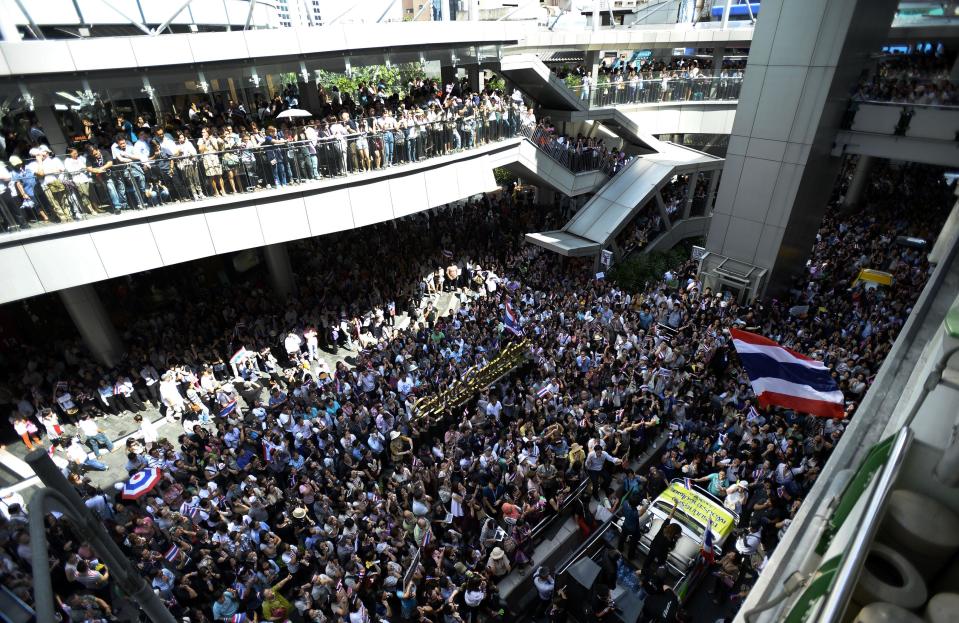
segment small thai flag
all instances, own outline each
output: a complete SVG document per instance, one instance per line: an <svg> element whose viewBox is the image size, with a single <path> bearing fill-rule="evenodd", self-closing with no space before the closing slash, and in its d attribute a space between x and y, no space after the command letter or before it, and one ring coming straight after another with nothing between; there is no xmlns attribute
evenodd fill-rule
<svg viewBox="0 0 959 623"><path fill-rule="evenodd" d="M236 591L238 599L242 601L245 597L247 589L246 590L246 585L241 582L234 582L231 587Z"/></svg>
<svg viewBox="0 0 959 623"><path fill-rule="evenodd" d="M693 491L693 485L691 479L687 478L683 478L684 486L687 490Z"/></svg>
<svg viewBox="0 0 959 623"><path fill-rule="evenodd" d="M181 504L180 510L180 514L191 518L192 519L196 518L199 512L199 507L190 505L186 502Z"/></svg>
<svg viewBox="0 0 959 623"><path fill-rule="evenodd" d="M180 551L179 547L174 543L164 555L165 559L173 563L177 558Z"/></svg>
<svg viewBox="0 0 959 623"><path fill-rule="evenodd" d="M237 405L237 401L235 398L223 406L220 412L220 416L227 416L235 411Z"/></svg>
<svg viewBox="0 0 959 623"><path fill-rule="evenodd" d="M427 529L427 530L423 537L422 542L422 547L427 547L431 541L432 536L432 532L431 529Z"/></svg>
<svg viewBox="0 0 959 623"><path fill-rule="evenodd" d="M454 255L452 251L447 250L443 250L442 253L444 257L448 259L452 259Z"/></svg>
<svg viewBox="0 0 959 623"><path fill-rule="evenodd" d="M230 623L249 623L249 618L243 613L235 613L230 619Z"/></svg>
<svg viewBox="0 0 959 623"><path fill-rule="evenodd" d="M625 411L625 409L619 409L615 414L615 421L619 422L620 421L621 421L624 415Z"/></svg>
<svg viewBox="0 0 959 623"><path fill-rule="evenodd" d="M552 394L552 389L550 384L546 383L537 393L537 397L542 398L546 398Z"/></svg>
<svg viewBox="0 0 959 623"><path fill-rule="evenodd" d="M713 537L711 527L712 521L710 517L705 528L704 539L702 546L701 553L707 564L712 564L714 560Z"/></svg>

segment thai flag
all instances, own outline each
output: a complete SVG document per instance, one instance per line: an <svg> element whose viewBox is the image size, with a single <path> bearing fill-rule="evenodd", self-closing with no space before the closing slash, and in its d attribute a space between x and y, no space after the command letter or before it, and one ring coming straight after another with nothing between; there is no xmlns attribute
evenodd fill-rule
<svg viewBox="0 0 959 623"><path fill-rule="evenodd" d="M180 551L179 547L174 543L167 551L164 555L164 557L167 561L174 562L177 558Z"/></svg>
<svg viewBox="0 0 959 623"><path fill-rule="evenodd" d="M712 521L709 517L705 530L701 553L707 564L712 564L714 560L713 535L711 528Z"/></svg>
<svg viewBox="0 0 959 623"><path fill-rule="evenodd" d="M230 623L248 623L249 619L245 613L235 613L230 619Z"/></svg>
<svg viewBox="0 0 959 623"><path fill-rule="evenodd" d="M443 256L448 259L452 259L454 255L452 251L447 250L443 250L442 253Z"/></svg>
<svg viewBox="0 0 959 623"><path fill-rule="evenodd" d="M546 398L552 394L552 388L550 383L546 383L539 390L537 393L537 397L542 398Z"/></svg>
<svg viewBox="0 0 959 623"><path fill-rule="evenodd" d="M519 336L523 334L523 332L517 317L514 312L511 303L509 299L507 299L504 305L505 310L504 321L504 327L515 335Z"/></svg>
<svg viewBox="0 0 959 623"><path fill-rule="evenodd" d="M692 482L690 478L684 478L683 481L683 485L687 490L691 491L693 490L693 486Z"/></svg>
<svg viewBox="0 0 959 623"><path fill-rule="evenodd" d="M422 547L427 547L431 541L432 537L432 532L429 528L427 530L423 537L422 542Z"/></svg>
<svg viewBox="0 0 959 623"><path fill-rule="evenodd" d="M190 505L186 502L182 503L179 511L181 515L189 517L193 520L199 512L199 507Z"/></svg>
<svg viewBox="0 0 959 623"><path fill-rule="evenodd" d="M829 370L823 363L780 346L776 342L759 335L736 329L730 329L734 347L750 380L760 406L765 407L774 405L822 417L842 418L845 414L843 407L844 398Z"/></svg>
<svg viewBox="0 0 959 623"><path fill-rule="evenodd" d="M229 402L223 406L220 412L219 416L226 416L234 412L236 408L237 404L236 397Z"/></svg>

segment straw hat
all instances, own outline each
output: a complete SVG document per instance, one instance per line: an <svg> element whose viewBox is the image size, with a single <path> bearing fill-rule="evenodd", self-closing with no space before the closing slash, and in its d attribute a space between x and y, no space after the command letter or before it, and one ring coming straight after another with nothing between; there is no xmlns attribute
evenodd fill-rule
<svg viewBox="0 0 959 623"><path fill-rule="evenodd" d="M297 519L302 519L306 516L307 512L305 508L301 507L296 507L292 512L293 517Z"/></svg>
<svg viewBox="0 0 959 623"><path fill-rule="evenodd" d="M499 547L495 547L492 551L490 555L490 559L495 560L499 560L505 558L505 552Z"/></svg>
<svg viewBox="0 0 959 623"><path fill-rule="evenodd" d="M390 438L391 440L395 440L400 437L401 433L398 431L391 431L390 434Z"/></svg>

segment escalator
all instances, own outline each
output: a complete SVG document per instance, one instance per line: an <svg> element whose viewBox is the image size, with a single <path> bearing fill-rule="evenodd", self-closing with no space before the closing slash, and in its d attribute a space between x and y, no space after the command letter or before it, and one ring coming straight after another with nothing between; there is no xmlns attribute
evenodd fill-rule
<svg viewBox="0 0 959 623"><path fill-rule="evenodd" d="M723 164L723 159L671 143L656 141L659 151L634 158L629 164L606 183L570 220L561 230L526 234L526 241L569 257L581 257L595 255L614 240L617 235L631 222L641 208L657 194L675 175L720 170Z"/></svg>

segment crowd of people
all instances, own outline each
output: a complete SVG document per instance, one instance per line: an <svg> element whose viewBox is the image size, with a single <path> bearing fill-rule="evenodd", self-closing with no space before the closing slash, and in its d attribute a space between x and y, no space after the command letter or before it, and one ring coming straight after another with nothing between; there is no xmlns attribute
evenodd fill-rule
<svg viewBox="0 0 959 623"><path fill-rule="evenodd" d="M741 517L738 535L717 565L709 589L717 602L740 598L762 566L842 433L845 423L786 411L756 409L748 381L732 352L726 328L743 327L824 362L833 370L852 417L930 272L922 249L895 244L897 234L933 241L944 220L949 189L935 168L874 166L861 210L848 214L831 207L818 235L808 269L787 297L745 305L701 286L692 263L677 267L645 291L629 293L586 267L522 243L522 234L560 224L558 215L507 193L301 244L291 251L298 274L298 294L282 301L258 286L230 288L172 269L167 276L127 280L113 292L128 350L122 364L111 369L93 363L78 344L44 345L14 338L5 345L7 400L25 444L46 446L84 496L94 501L107 529L174 614L192 621L468 621L510 619L496 585L509 572L533 574L539 615L562 622L569 604L550 568L531 568L531 525L553 513L582 480L591 481L575 511L584 533L596 526L595 501L612 511L622 504L625 560L612 548L603 557L607 585L632 557L631 543L643 524L643 503L659 494L674 476L700 480ZM57 601L70 621L104 621L123 603L97 553L73 534L65 518L50 518L48 535ZM95 488L84 472L103 467L96 456L114 450L96 423L102 417L140 417L142 431L126 443L127 474L155 466L164 474L159 485L138 501L121 500L116 490ZM30 541L23 502L7 492L0 507L0 573L6 586L30 604ZM426 417L416 404L459 381L468 382L508 344L528 339L528 361L499 381L475 388L474 399ZM660 538L638 575L647 594L670 590L659 566L670 546ZM877 290L849 284L863 267L889 271L895 286ZM633 460L664 431L672 433L660 459L635 473ZM150 403L180 428L174 436L158 435ZM330 365L328 355L345 348L349 359Z"/></svg>
<svg viewBox="0 0 959 623"><path fill-rule="evenodd" d="M464 81L443 85L434 80L415 79L401 92L387 93L385 86L361 83L357 93L341 93L335 88L318 88L319 111L305 121L277 118L283 111L299 106L299 94L289 86L271 100L257 96L252 113L233 100L202 104L192 103L184 117L169 113L154 121L144 114L129 120L123 113L105 114L103 124L85 118L83 139L69 146L62 156L54 153L37 118L24 118L20 127L3 132L7 164L0 163L0 220L6 230L16 230L44 222L66 222L87 216L244 193L383 168L452 153L521 134L531 136L537 119L518 91L508 96L494 89L472 93ZM576 160L577 165L614 167L603 148L603 157ZM557 136L536 143L551 152L585 151L554 144ZM593 140L585 150L592 155L595 146Z"/></svg>
<svg viewBox="0 0 959 623"><path fill-rule="evenodd" d="M573 77L572 82L581 99L589 101L593 106L665 102L669 101L728 100L738 99L745 67L745 59L726 59L718 70L714 72L712 60L693 57L674 57L668 60L660 59L643 59L621 53L612 60L604 58L600 64L597 76L593 78L589 68L583 65L577 65L572 68L564 66L552 70L561 78Z"/></svg>
<svg viewBox="0 0 959 623"><path fill-rule="evenodd" d="M907 103L940 106L953 106L959 104L959 88L954 80L949 77L953 64L942 54L912 53L910 54L894 54L882 57L868 77L860 81L854 94L855 99L873 101Z"/></svg>

